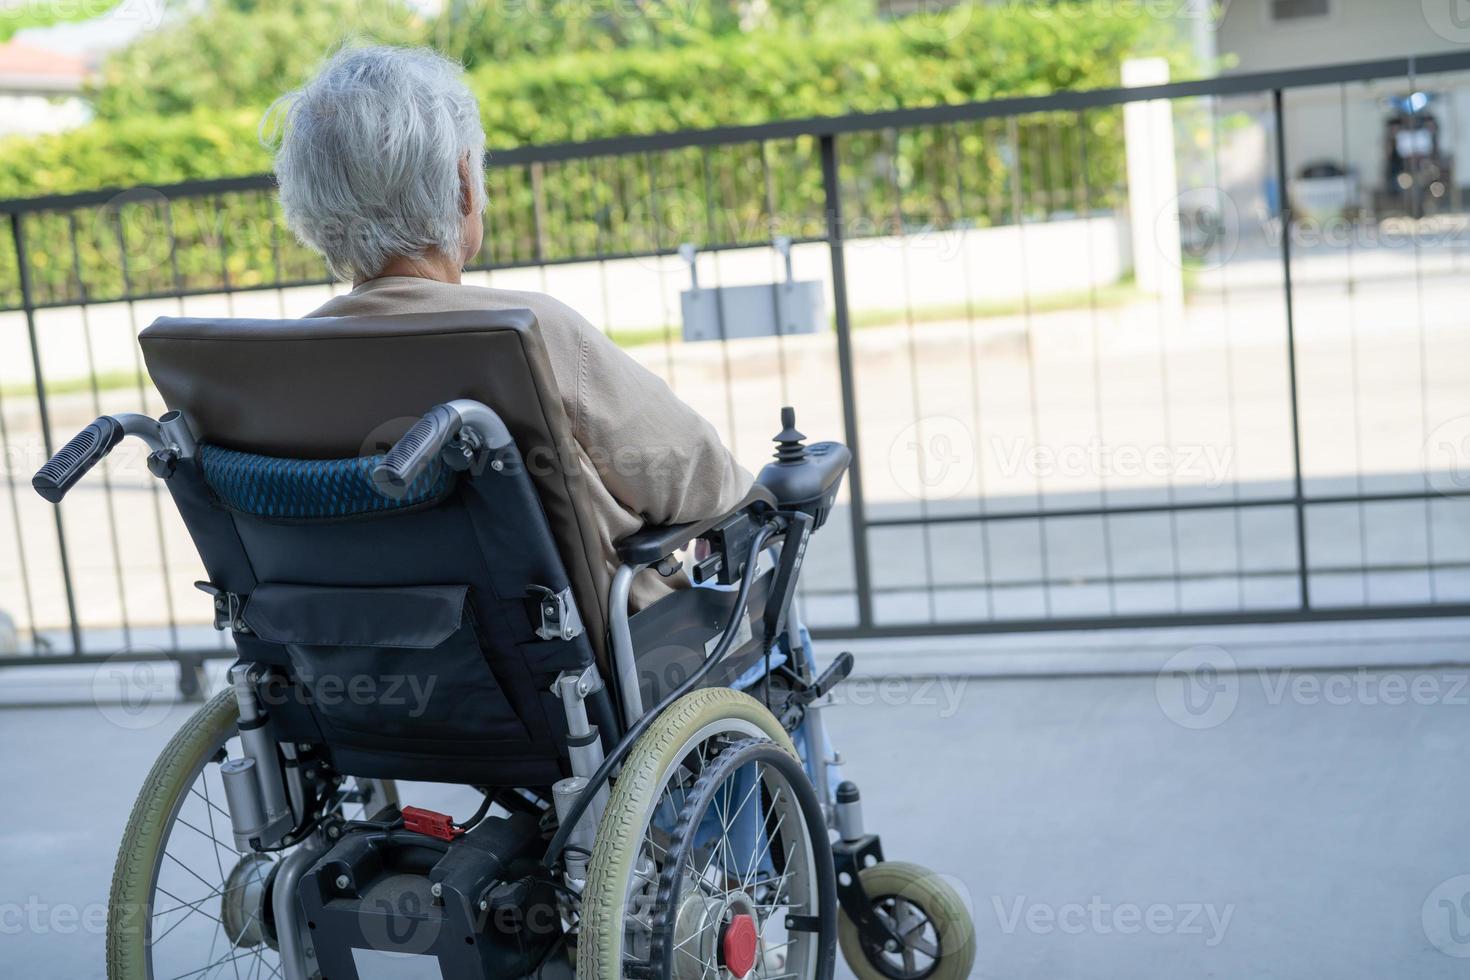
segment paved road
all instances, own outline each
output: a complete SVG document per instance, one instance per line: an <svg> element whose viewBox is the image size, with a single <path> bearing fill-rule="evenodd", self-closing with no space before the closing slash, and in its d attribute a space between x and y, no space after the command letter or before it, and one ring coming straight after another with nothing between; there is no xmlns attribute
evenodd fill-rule
<svg viewBox="0 0 1470 980"><path fill-rule="evenodd" d="M1465 842L1466 670L1413 673L1223 675L1213 702L1193 691L1192 714L1169 678L1160 687L1153 676L1105 679L852 683L830 716L835 737L864 791L870 825L882 832L889 856L929 864L953 874L972 902L981 946L977 976L1000 978L1355 978L1463 976L1470 955L1470 897L1470 846ZM120 728L91 706L0 710L6 818L0 826L0 943L9 977L76 980L102 976L100 922L116 841L142 774L180 715L142 731ZM417 789L411 797L431 805L442 791Z"/></svg>

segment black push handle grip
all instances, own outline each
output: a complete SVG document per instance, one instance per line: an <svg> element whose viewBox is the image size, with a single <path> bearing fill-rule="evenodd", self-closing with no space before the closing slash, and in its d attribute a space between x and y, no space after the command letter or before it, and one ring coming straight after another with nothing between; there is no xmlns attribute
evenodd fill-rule
<svg viewBox="0 0 1470 980"><path fill-rule="evenodd" d="M447 405L441 404L431 409L398 441L372 471L372 479L379 492L391 498L400 498L458 433L461 425L461 417L456 410Z"/></svg>
<svg viewBox="0 0 1470 980"><path fill-rule="evenodd" d="M52 503L59 503L68 491L98 462L106 456L124 437L124 427L110 416L102 416L87 426L58 451L37 471L32 480L32 486L43 498Z"/></svg>

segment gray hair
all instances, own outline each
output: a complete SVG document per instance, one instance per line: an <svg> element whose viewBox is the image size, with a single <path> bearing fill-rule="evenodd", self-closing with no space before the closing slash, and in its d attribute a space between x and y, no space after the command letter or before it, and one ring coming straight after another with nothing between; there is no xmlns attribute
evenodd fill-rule
<svg viewBox="0 0 1470 980"><path fill-rule="evenodd" d="M275 147L275 167L286 223L302 242L322 254L334 275L350 281L372 278L395 256L418 258L435 248L452 257L462 249L459 164L468 155L473 208L484 208L484 133L475 99L464 83L462 66L425 48L374 46L340 50L309 83L279 99L267 112L261 127L262 142Z"/></svg>

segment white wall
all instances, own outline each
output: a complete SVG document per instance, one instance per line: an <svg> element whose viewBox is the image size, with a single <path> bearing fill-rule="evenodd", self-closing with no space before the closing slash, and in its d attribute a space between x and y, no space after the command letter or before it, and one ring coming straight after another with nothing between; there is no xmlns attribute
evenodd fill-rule
<svg viewBox="0 0 1470 980"><path fill-rule="evenodd" d="M1331 13L1326 17L1277 24L1270 21L1270 0L1228 0L1218 26L1218 53L1233 55L1237 61L1231 72L1263 71L1461 50L1470 39L1470 15L1458 8L1467 7L1462 0L1331 0Z"/></svg>
<svg viewBox="0 0 1470 980"><path fill-rule="evenodd" d="M0 92L0 137L34 135L56 133L79 126L88 121L91 115L89 106L82 98L75 96L53 96L34 93Z"/></svg>
<svg viewBox="0 0 1470 980"><path fill-rule="evenodd" d="M984 306L1084 291L1117 282L1131 265L1124 221L1107 216L984 229L848 241L846 248L849 302L854 314L888 313L901 323L905 308ZM77 308L47 309L36 314L43 370L49 381L87 377L89 336L95 371L130 373L136 369L135 332L160 315L277 317L304 315L331 295L325 286L276 292L269 291L142 302L132 310L120 302L91 306L85 321ZM680 313L679 293L690 285L687 266L677 257L612 261L494 272L487 279L495 287L547 292L570 304L604 330L646 330L670 325L677 337ZM762 283L780 279L780 260L771 249L750 249L700 257L700 283L704 286ZM22 313L0 313L0 385L25 386L33 379L29 340ZM826 282L830 277L830 257L826 246L811 243L792 249L795 277ZM488 277L476 273L468 280L483 285Z"/></svg>

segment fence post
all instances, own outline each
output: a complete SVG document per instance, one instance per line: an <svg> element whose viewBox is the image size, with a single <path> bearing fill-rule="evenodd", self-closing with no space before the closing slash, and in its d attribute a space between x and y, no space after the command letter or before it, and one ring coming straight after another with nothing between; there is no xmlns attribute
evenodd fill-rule
<svg viewBox="0 0 1470 980"><path fill-rule="evenodd" d="M1164 99L1128 103L1124 106L1125 148L1132 255L1136 285L1144 293L1156 296L1177 322L1183 315L1184 292L1179 217L1173 102ZM1164 58L1125 60L1121 71L1124 86L1129 88L1169 83L1169 65Z"/></svg>
<svg viewBox="0 0 1470 980"><path fill-rule="evenodd" d="M35 316L36 310L30 277L21 212L17 210L10 213L10 222L21 293L22 306L27 326L43 448L48 459L53 453L48 405ZM53 504L52 510L56 531L73 648L73 654L83 654L82 640L61 506ZM38 625L33 621L31 625L33 640Z"/></svg>
<svg viewBox="0 0 1470 980"><path fill-rule="evenodd" d="M1293 499L1298 560L1298 582L1300 606L1305 611L1311 609L1308 554L1305 527L1305 499L1302 469L1294 311L1291 240L1292 215L1288 192L1288 168L1286 144L1286 129L1282 89L1277 88L1271 93L1276 133L1276 174L1279 192L1281 231L1281 252L1286 321L1287 358L1293 466Z"/></svg>
<svg viewBox="0 0 1470 980"><path fill-rule="evenodd" d="M852 455L848 479L852 543L859 629L873 626L871 583L866 534L867 526L862 488L861 459L856 411L855 385L843 242L844 236L840 179L836 150L836 137L830 133L819 136L827 236L830 256L845 441Z"/></svg>

